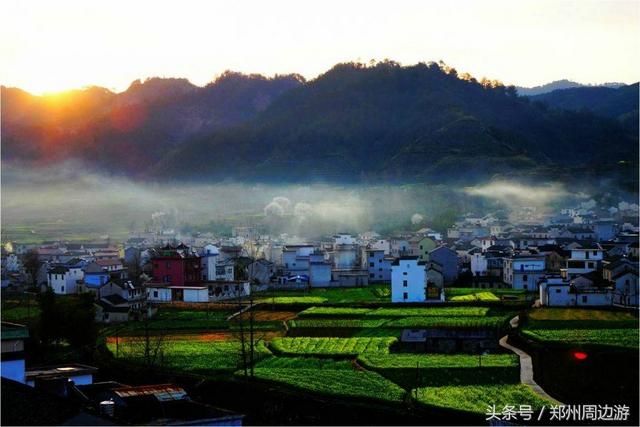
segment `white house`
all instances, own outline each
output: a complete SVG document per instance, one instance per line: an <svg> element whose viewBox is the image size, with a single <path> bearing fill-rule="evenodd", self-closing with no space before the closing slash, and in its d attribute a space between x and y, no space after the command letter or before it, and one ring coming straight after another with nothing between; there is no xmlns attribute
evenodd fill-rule
<svg viewBox="0 0 640 427"><path fill-rule="evenodd" d="M59 265L50 269L47 274L47 284L56 294L63 295L73 294L77 293L77 283L82 277L82 269L71 268Z"/></svg>
<svg viewBox="0 0 640 427"><path fill-rule="evenodd" d="M422 261L416 256L410 257L400 257L392 263L391 274L391 280L392 290L391 295L393 303L410 302L422 302L426 301L426 287L427 283L426 262Z"/></svg>
<svg viewBox="0 0 640 427"><path fill-rule="evenodd" d="M572 248L570 257L567 261L565 269L561 269L562 274L564 274L566 278L570 279L582 274L585 274L597 270L604 257L604 251L599 244L594 244L593 247L587 248L582 247L578 248Z"/></svg>
<svg viewBox="0 0 640 427"><path fill-rule="evenodd" d="M214 245L208 244L202 250L200 259L202 268L201 270L204 281L212 280L216 280L217 277L216 274L217 261L219 256L219 249Z"/></svg>
<svg viewBox="0 0 640 427"><path fill-rule="evenodd" d="M388 240L380 239L370 243L369 248L373 250L383 250L385 255L390 255L391 251L391 245L389 241Z"/></svg>
<svg viewBox="0 0 640 427"><path fill-rule="evenodd" d="M504 258L503 266L503 281L514 289L518 289L530 291L538 291L538 282L545 274L546 259L544 255L513 255L515 256Z"/></svg>
<svg viewBox="0 0 640 427"><path fill-rule="evenodd" d="M614 294L612 288L601 288L597 287L583 288L579 288L563 277L553 276L539 280L539 293L541 305L545 306L568 307L595 306L611 306Z"/></svg>
<svg viewBox="0 0 640 427"><path fill-rule="evenodd" d="M471 260L470 265L471 271L474 276L483 276L487 275L488 268L488 264L487 259L485 255L480 253L476 253L471 256Z"/></svg>
<svg viewBox="0 0 640 427"><path fill-rule="evenodd" d="M638 271L626 270L612 276L611 281L613 284L614 288L613 303L626 306L633 306L638 307L639 303L639 290Z"/></svg>

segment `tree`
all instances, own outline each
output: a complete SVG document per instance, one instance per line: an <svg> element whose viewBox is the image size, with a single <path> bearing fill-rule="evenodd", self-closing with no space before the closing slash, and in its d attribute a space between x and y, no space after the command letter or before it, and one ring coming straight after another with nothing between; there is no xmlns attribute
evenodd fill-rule
<svg viewBox="0 0 640 427"><path fill-rule="evenodd" d="M74 348L94 348L98 335L98 329L95 317L94 297L92 293L79 294L73 301L64 305L62 311L63 313L62 334Z"/></svg>
<svg viewBox="0 0 640 427"><path fill-rule="evenodd" d="M40 267L40 263L39 256L37 250L32 249L27 252L23 257L22 263L25 271L28 277L29 283L35 286L38 285L37 280L37 275Z"/></svg>
<svg viewBox="0 0 640 427"><path fill-rule="evenodd" d="M47 290L39 295L38 299L38 303L40 310L40 315L37 324L37 334L42 344L46 346L58 340L62 337L62 329L63 317L60 308L56 302L55 294L51 288L47 288Z"/></svg>

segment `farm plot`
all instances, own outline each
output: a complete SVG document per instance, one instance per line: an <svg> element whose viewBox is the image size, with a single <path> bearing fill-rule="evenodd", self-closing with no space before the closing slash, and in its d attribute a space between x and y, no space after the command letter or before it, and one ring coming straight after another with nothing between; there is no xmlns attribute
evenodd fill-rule
<svg viewBox="0 0 640 427"><path fill-rule="evenodd" d="M465 301L483 301L481 302L490 301L500 301L500 298L492 292L488 292L484 292L470 293L470 294L454 296L450 298L450 301L458 302Z"/></svg>
<svg viewBox="0 0 640 427"><path fill-rule="evenodd" d="M600 329L530 329L528 328L523 330L523 335L532 339L543 342L548 343L572 345L602 345L635 349L639 349L638 328Z"/></svg>
<svg viewBox="0 0 640 427"><path fill-rule="evenodd" d="M542 342L563 345L602 345L635 349L639 348L638 331L638 320L632 313L626 312L609 310L545 308L530 311L528 318L522 329L522 334L531 339Z"/></svg>
<svg viewBox="0 0 640 427"><path fill-rule="evenodd" d="M413 354L374 355L362 354L357 358L359 365L377 372L385 377L407 389L429 386L461 385L500 384L514 384L519 382L519 361L515 355L505 354L486 355L482 356L475 355Z"/></svg>
<svg viewBox="0 0 640 427"><path fill-rule="evenodd" d="M160 364L166 368L182 372L204 375L213 374L220 371L237 370L241 364L241 344L237 341L180 341L167 341L159 343L151 343L152 345L157 344L159 349L159 354L155 361ZM121 343L117 347L114 342L107 343L107 347L116 357L125 359L133 363L144 364L145 360L144 354L145 344L143 338L137 341L131 340ZM257 360L268 357L272 354L261 341L255 346L255 356Z"/></svg>
<svg viewBox="0 0 640 427"><path fill-rule="evenodd" d="M534 411L553 403L538 396L528 386L521 384L494 384L494 385L425 387L417 389L417 399L420 403L432 406L464 411L477 414L485 415L488 409L494 406L498 412L506 405L511 405L517 408L521 405L530 405Z"/></svg>
<svg viewBox="0 0 640 427"><path fill-rule="evenodd" d="M397 338L387 337L376 337L338 338L296 337L297 338L286 337L284 338L276 338L271 343L271 348L276 352L281 354L302 355L357 355L363 353L369 353L388 354L390 345L397 341Z"/></svg>
<svg viewBox="0 0 640 427"><path fill-rule="evenodd" d="M388 330L407 328L493 328L503 326L516 313L499 309L483 307L444 307L388 308L369 309L363 308L331 307L312 307L299 313L298 318L290 323L290 327L299 328L384 328ZM392 337L398 333L391 333Z"/></svg>
<svg viewBox="0 0 640 427"><path fill-rule="evenodd" d="M330 368L326 365L321 369L311 369L269 368L255 367L254 372L256 377L260 379L284 384L301 390L328 395L332 397L341 397L360 398L398 402L402 401L406 393L402 388L374 372L349 369L342 367Z"/></svg>
<svg viewBox="0 0 640 427"><path fill-rule="evenodd" d="M346 318L340 319L328 318L324 319L301 319L291 320L289 323L289 327L296 328L376 328L381 326L386 323L389 319L352 319Z"/></svg>

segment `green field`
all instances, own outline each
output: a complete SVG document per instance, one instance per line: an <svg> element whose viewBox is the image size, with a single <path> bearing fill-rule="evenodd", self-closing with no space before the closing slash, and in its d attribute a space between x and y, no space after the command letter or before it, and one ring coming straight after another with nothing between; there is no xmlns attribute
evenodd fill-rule
<svg viewBox="0 0 640 427"><path fill-rule="evenodd" d="M477 414L486 415L488 407L494 406L499 413L505 405L515 405L516 409L521 405L531 405L534 410L553 403L539 397L527 386L522 384L498 385L454 386L426 387L417 389L417 400L422 403L431 406L460 410Z"/></svg>
<svg viewBox="0 0 640 427"><path fill-rule="evenodd" d="M375 309L359 308L335 307L311 307L299 313L299 317L342 317L365 318L369 317L390 318L416 316L427 317L459 316L464 317L483 317L500 310L492 309L485 307L419 307L379 308Z"/></svg>
<svg viewBox="0 0 640 427"><path fill-rule="evenodd" d="M500 299L495 293L486 291L484 292L470 293L470 294L454 296L450 297L449 300L454 302L465 301L500 301Z"/></svg>
<svg viewBox="0 0 640 427"><path fill-rule="evenodd" d="M319 304L323 303L340 304L390 302L390 285L386 284L375 284L364 287L356 288L317 288L306 291L279 291L271 293L263 293L258 302L282 304ZM310 298L317 298L317 300L309 299ZM298 301L297 298L303 298ZM285 298L281 300L278 298Z"/></svg>
<svg viewBox="0 0 640 427"><path fill-rule="evenodd" d="M358 361L367 366L375 368L394 369L402 368L413 369L417 367L426 368L475 368L481 365L483 367L519 367L519 360L517 356L512 354L491 354L480 357L476 355L458 354L397 354L389 355L363 354L358 357Z"/></svg>
<svg viewBox="0 0 640 427"><path fill-rule="evenodd" d="M298 389L332 396L362 398L398 402L402 401L406 393L402 388L374 372L345 369L342 364L333 369L330 364L325 364L322 369L312 368L268 368L257 367L254 371L257 378L264 380L285 384Z"/></svg>
<svg viewBox="0 0 640 427"><path fill-rule="evenodd" d="M351 355L355 356L362 353L369 353L388 354L390 345L397 341L397 339L388 337L331 338L299 337L296 338L286 337L284 338L275 338L271 343L271 347L276 353L294 355Z"/></svg>
<svg viewBox="0 0 640 427"><path fill-rule="evenodd" d="M298 319L289 321L288 325L292 328L376 328L381 326L386 323L389 319L330 319Z"/></svg>
<svg viewBox="0 0 640 427"><path fill-rule="evenodd" d="M315 306L307 309L298 314L299 319L289 322L292 328L384 328L388 330L408 328L494 328L503 326L516 313L502 309L483 307L420 307L398 308L379 308L375 309L342 307L329 307ZM396 331L390 335L395 336L400 332Z"/></svg>
<svg viewBox="0 0 640 427"><path fill-rule="evenodd" d="M535 340L547 343L564 344L573 346L580 345L604 345L609 346L635 349L639 348L638 328L598 329L564 329L524 329L523 333L525 336Z"/></svg>
<svg viewBox="0 0 640 427"><path fill-rule="evenodd" d="M158 357L157 364L166 368L193 374L207 375L226 370L237 370L241 365L241 346L239 341L185 341L167 341L160 344L162 357ZM144 340L121 342L116 349L116 344L111 342L107 344L110 351L115 355L131 362L140 364L144 363ZM256 345L255 352L256 361L271 356L271 353L261 341ZM152 341L153 346L157 341Z"/></svg>
<svg viewBox="0 0 640 427"><path fill-rule="evenodd" d="M225 319L233 313L231 311L209 310L183 310L166 308L162 308L149 321L146 325L142 322L128 322L124 324L107 328L103 331L105 335L111 335L117 333L120 335L135 335L140 333L146 328L152 331L164 332L169 331L202 331L224 329L230 328L230 323Z"/></svg>
<svg viewBox="0 0 640 427"><path fill-rule="evenodd" d="M578 346L585 345L603 345L615 347L639 349L639 338L638 319L630 312L610 310L567 308L543 308L530 311L528 317L522 329L522 334L526 337L541 342L562 345Z"/></svg>
<svg viewBox="0 0 640 427"><path fill-rule="evenodd" d="M379 373L386 378L408 390L418 387L454 385L514 384L519 383L519 360L515 355L507 354L496 354L480 356L476 355L454 354L449 355L439 354L399 354L387 355L363 354L358 357L358 362L361 366Z"/></svg>

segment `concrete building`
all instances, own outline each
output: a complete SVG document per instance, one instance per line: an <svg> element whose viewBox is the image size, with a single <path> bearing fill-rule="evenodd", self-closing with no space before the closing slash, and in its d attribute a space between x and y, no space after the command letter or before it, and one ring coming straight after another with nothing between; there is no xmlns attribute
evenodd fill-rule
<svg viewBox="0 0 640 427"><path fill-rule="evenodd" d="M538 282L545 274L545 259L544 255L515 255L511 257L504 258L503 269L503 281L514 289L533 291L538 291Z"/></svg>
<svg viewBox="0 0 640 427"><path fill-rule="evenodd" d="M391 296L392 302L396 303L409 302L422 302L426 301L426 292L427 278L425 262L419 260L418 256L411 256L409 257L401 257L394 261L392 265L391 278L392 289Z"/></svg>
<svg viewBox="0 0 640 427"><path fill-rule="evenodd" d="M457 280L459 271L458 257L457 252L445 246L441 246L434 249L429 252L428 261L435 262L441 265L445 284L449 284L454 282Z"/></svg>

